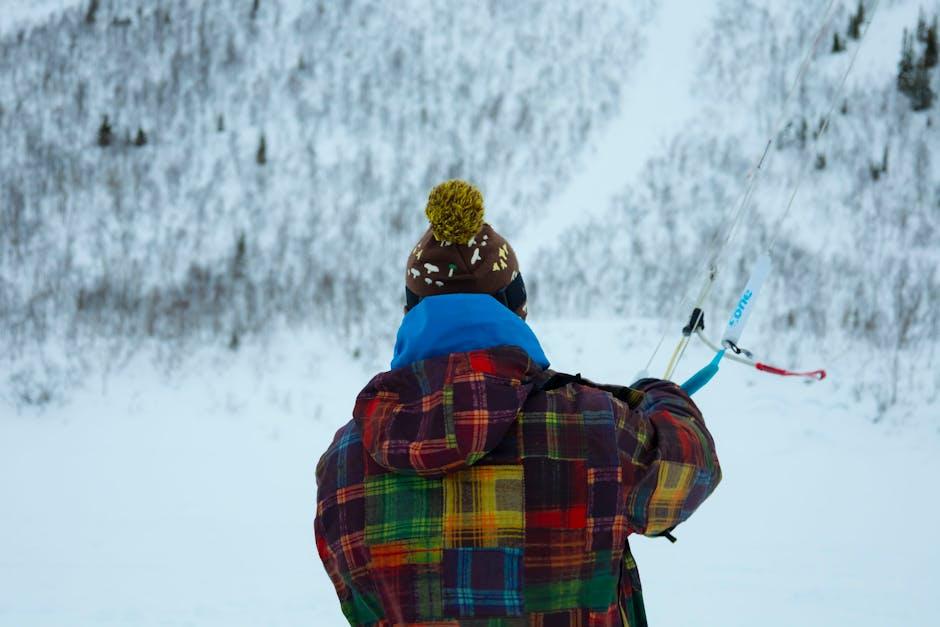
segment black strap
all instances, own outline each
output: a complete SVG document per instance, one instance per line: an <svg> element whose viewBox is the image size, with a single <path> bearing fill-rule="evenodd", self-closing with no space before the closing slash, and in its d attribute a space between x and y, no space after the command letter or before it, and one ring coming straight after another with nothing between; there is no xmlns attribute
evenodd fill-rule
<svg viewBox="0 0 940 627"><path fill-rule="evenodd" d="M601 390L609 393L615 398L625 403L632 409L636 408L643 402L644 392L625 386L599 384L583 378L580 373L572 375L548 370L543 372L544 380L536 384L533 392L548 391L561 388L573 383Z"/></svg>
<svg viewBox="0 0 940 627"><path fill-rule="evenodd" d="M583 383L584 381L580 373L574 375L551 371L545 371L546 378L542 382L537 384L534 391L549 391L561 388L571 383Z"/></svg>
<svg viewBox="0 0 940 627"><path fill-rule="evenodd" d="M684 336L688 337L693 333L705 329L704 318L704 313L701 309L696 307L693 310L688 324L683 328L682 332Z"/></svg>
<svg viewBox="0 0 940 627"><path fill-rule="evenodd" d="M677 538L672 534L672 531L675 530L675 526L663 531L655 536L653 537L661 537L667 539L671 543L675 544L677 542Z"/></svg>
<svg viewBox="0 0 940 627"><path fill-rule="evenodd" d="M517 274L516 278L508 285L504 288L490 295L512 311L516 311L527 302L527 294L524 282L521 274ZM405 289L406 305L407 309L409 310L418 305L423 298L410 290L406 285Z"/></svg>

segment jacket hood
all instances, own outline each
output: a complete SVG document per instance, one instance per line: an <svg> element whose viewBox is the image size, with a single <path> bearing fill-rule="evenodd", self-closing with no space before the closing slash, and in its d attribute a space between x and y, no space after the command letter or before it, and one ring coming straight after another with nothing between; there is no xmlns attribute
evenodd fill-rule
<svg viewBox="0 0 940 627"><path fill-rule="evenodd" d="M516 346L523 349L531 359L544 368L550 365L535 334L525 321L489 294L447 294L425 298L405 315L397 335L391 369L400 368L421 360L453 353L467 352L505 345Z"/></svg>
<svg viewBox="0 0 940 627"><path fill-rule="evenodd" d="M496 447L514 423L534 384L534 377L544 370L523 350L514 346L501 346L493 348L433 357L375 376L358 396L352 416L361 433L363 445L376 463L389 470L401 473L439 476L472 465Z"/></svg>

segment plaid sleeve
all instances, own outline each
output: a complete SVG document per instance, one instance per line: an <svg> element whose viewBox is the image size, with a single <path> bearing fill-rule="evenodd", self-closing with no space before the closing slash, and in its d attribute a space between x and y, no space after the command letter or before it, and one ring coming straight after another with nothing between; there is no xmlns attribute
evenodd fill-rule
<svg viewBox="0 0 940 627"><path fill-rule="evenodd" d="M362 546L364 498L363 469L358 460L362 459L361 438L353 423L349 422L337 432L333 442L321 458L316 469L317 491L317 504L314 528L317 552L335 588L342 611L351 625L372 625L382 617L382 610L366 566L369 561L368 549Z"/></svg>
<svg viewBox="0 0 940 627"><path fill-rule="evenodd" d="M630 491L627 501L627 518L632 531L646 535L659 535L686 520L712 492L720 481L721 472L713 440L697 407L688 395L675 384L665 380L645 379L630 386L645 393L642 403L634 409L616 401L618 451L624 468L624 480Z"/></svg>
<svg viewBox="0 0 940 627"><path fill-rule="evenodd" d="M322 517L318 513L314 521L314 531L317 551L326 571L332 582L336 590L341 602L346 601L349 595L348 590L339 572L339 565L335 554L329 545L323 525Z"/></svg>

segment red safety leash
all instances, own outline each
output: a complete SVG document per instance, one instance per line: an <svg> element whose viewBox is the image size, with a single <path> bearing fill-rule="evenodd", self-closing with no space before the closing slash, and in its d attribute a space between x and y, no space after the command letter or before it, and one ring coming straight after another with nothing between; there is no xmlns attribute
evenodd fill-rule
<svg viewBox="0 0 940 627"><path fill-rule="evenodd" d="M754 364L757 369L761 371L782 376L791 376L811 378L815 380L822 380L826 378L827 374L823 369L811 371L791 371L766 364L758 362Z"/></svg>

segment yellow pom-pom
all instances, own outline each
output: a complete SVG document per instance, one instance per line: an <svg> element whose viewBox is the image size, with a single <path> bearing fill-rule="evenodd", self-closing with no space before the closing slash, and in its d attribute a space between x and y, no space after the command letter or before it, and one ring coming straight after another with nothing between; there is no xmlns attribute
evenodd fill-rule
<svg viewBox="0 0 940 627"><path fill-rule="evenodd" d="M426 208L426 214L429 220L434 237L439 241L455 242L465 244L479 232L484 222L484 211L482 194L476 187L462 180L449 180L438 185L431 191Z"/></svg>

